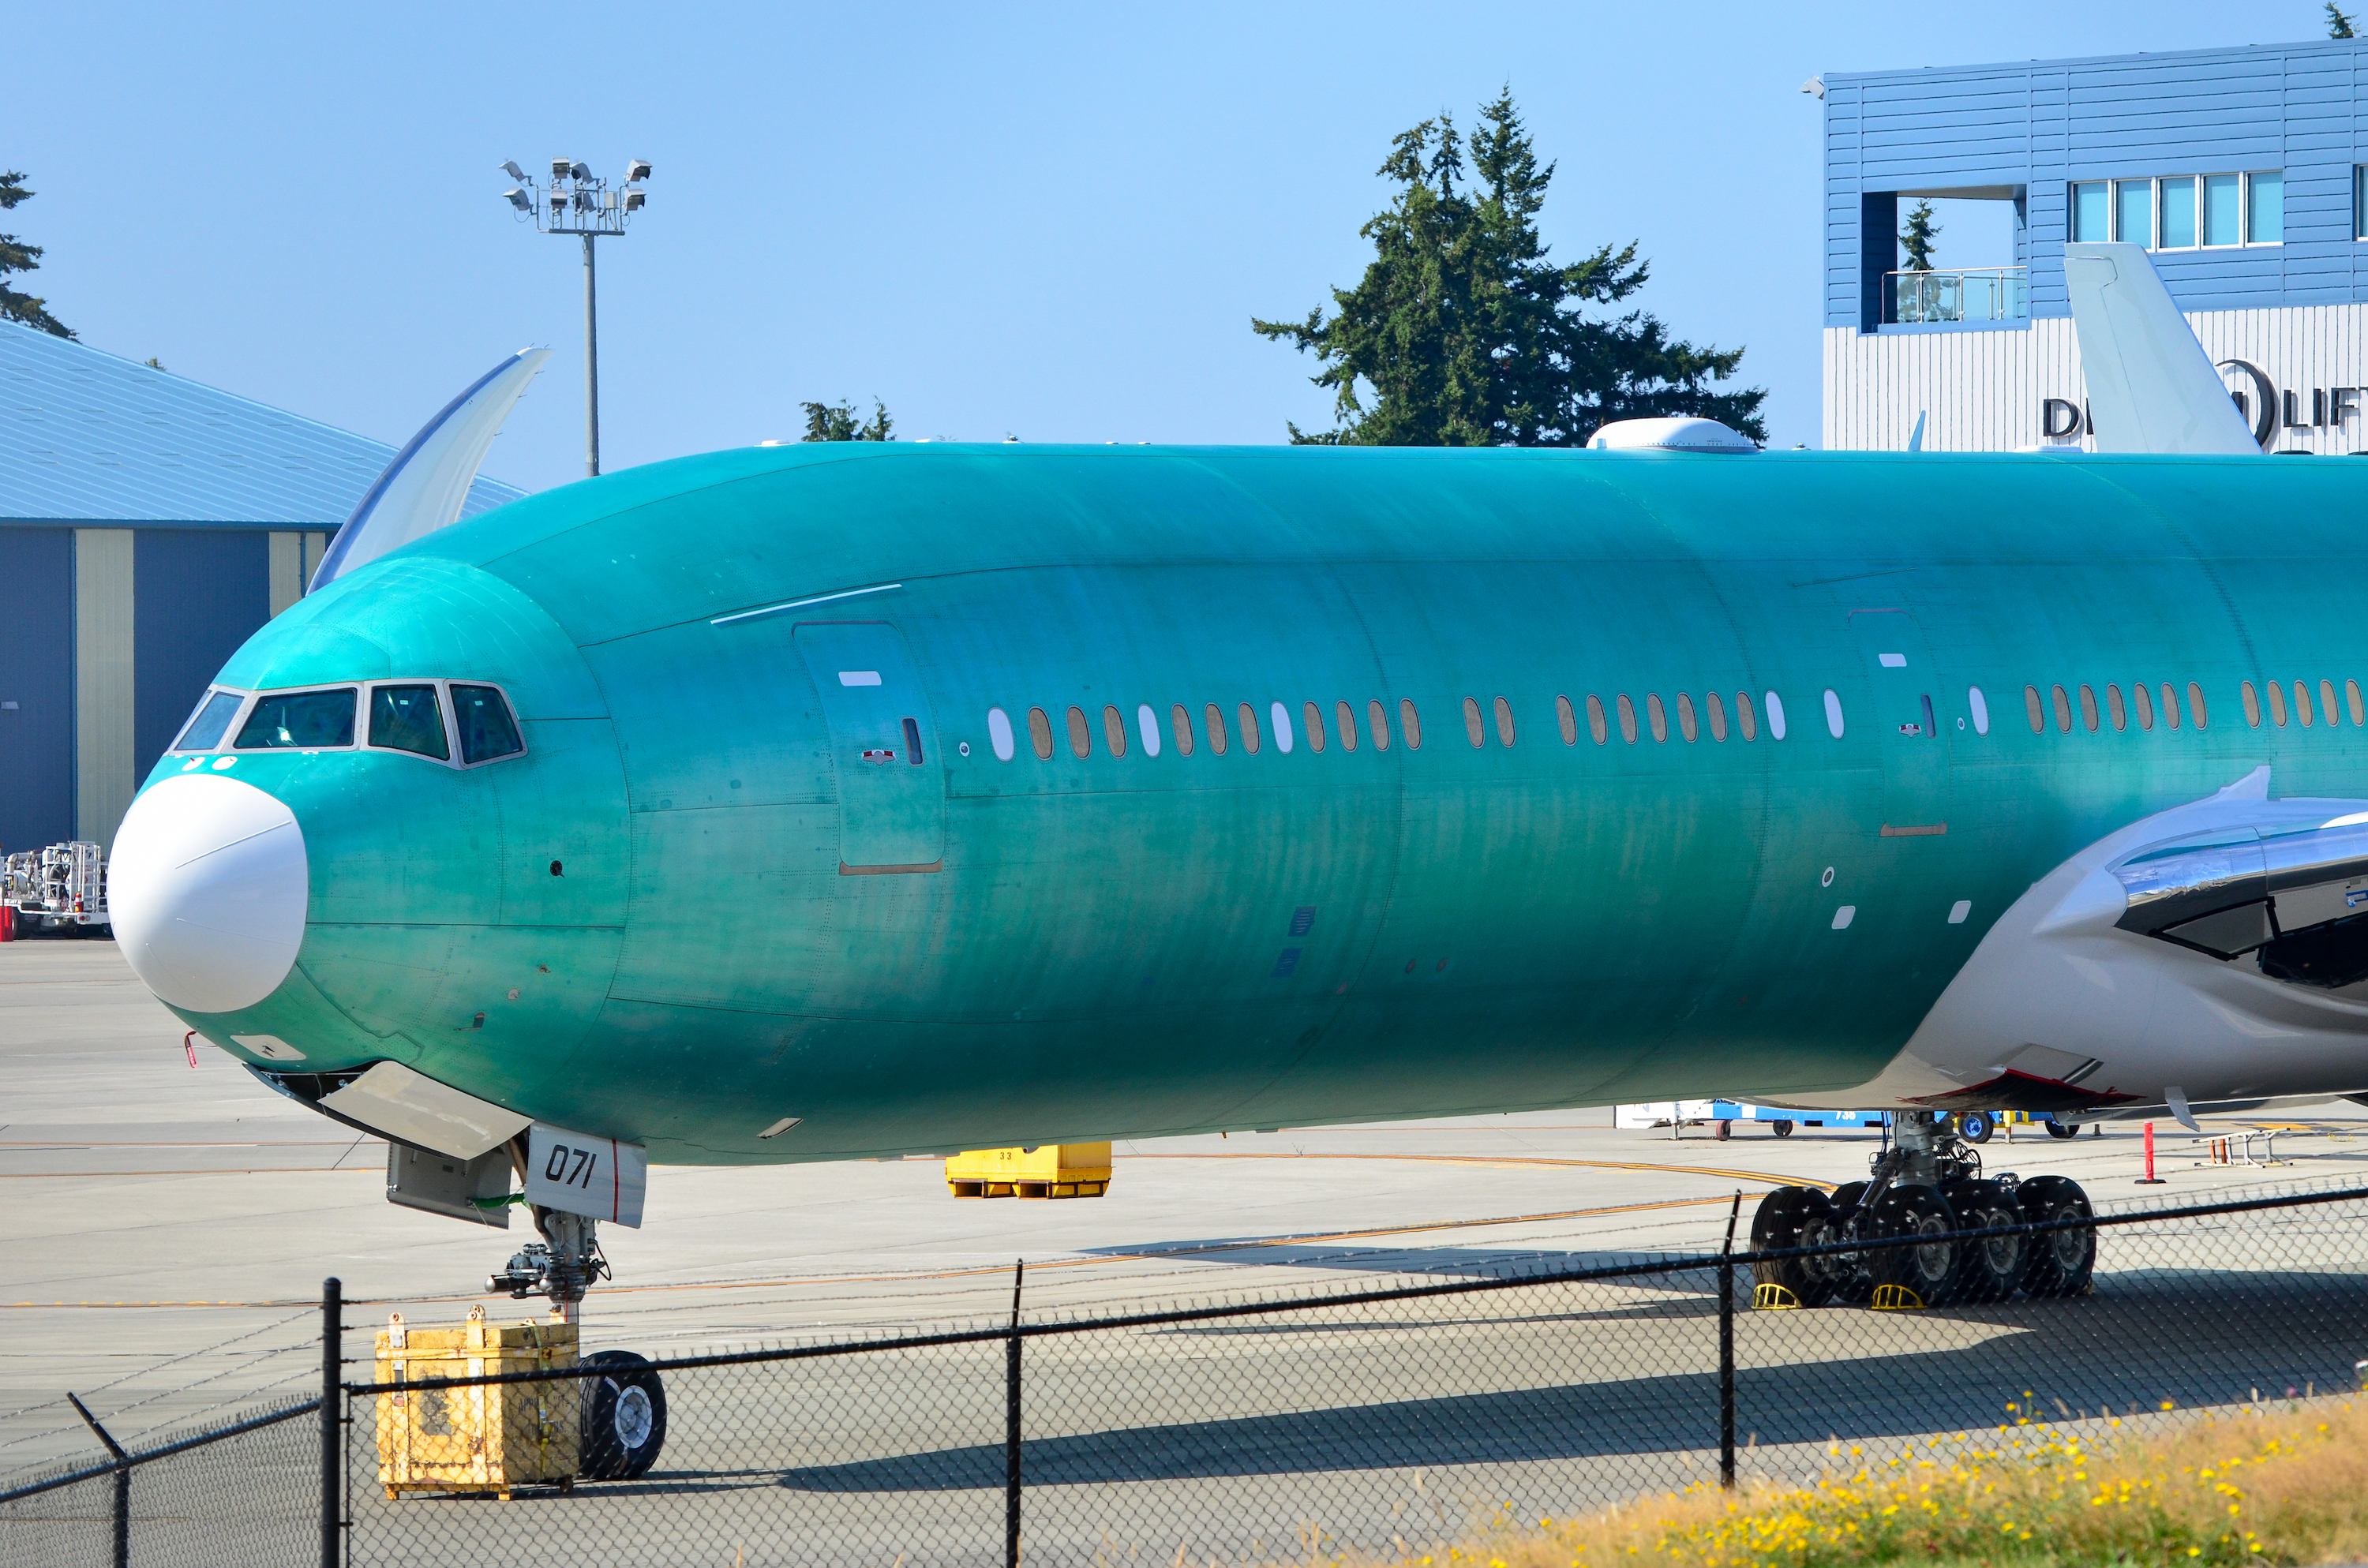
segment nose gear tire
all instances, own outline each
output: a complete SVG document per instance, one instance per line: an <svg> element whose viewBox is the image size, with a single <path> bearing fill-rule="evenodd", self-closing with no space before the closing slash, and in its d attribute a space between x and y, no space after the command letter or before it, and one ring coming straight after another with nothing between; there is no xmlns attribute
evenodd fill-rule
<svg viewBox="0 0 2368 1568"><path fill-rule="evenodd" d="M660 1454L666 1434L666 1403L660 1376L644 1358L626 1350L606 1350L583 1358L586 1364L605 1368L603 1375L583 1379L580 1473L587 1480L633 1480L646 1473Z"/></svg>

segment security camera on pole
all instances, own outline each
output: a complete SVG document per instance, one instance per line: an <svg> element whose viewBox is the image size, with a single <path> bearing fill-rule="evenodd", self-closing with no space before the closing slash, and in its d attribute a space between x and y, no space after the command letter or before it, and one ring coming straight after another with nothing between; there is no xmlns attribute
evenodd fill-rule
<svg viewBox="0 0 2368 1568"><path fill-rule="evenodd" d="M499 165L518 184L503 194L518 213L532 220L539 233L581 236L583 250L585 288L586 471L591 477L599 474L595 239L624 234L631 217L645 205L646 192L641 187L652 173L647 160L631 159L624 179L614 189L582 163L553 157L547 187L539 183L512 160Z"/></svg>

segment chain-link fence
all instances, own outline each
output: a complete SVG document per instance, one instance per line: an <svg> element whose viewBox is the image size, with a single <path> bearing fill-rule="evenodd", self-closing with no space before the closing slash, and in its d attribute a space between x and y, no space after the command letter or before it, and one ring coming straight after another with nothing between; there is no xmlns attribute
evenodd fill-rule
<svg viewBox="0 0 2368 1568"><path fill-rule="evenodd" d="M337 1401L336 1517L299 1519L322 1481L317 1422L282 1421L274 1449L243 1463L179 1455L134 1469L129 1561L315 1561L324 1549L354 1564L833 1562L1116 1564L1306 1561L1312 1552L1425 1556L1501 1518L1536 1519L1723 1477L1801 1481L1852 1444L2039 1419L2064 1423L2351 1388L2368 1345L2368 1188L2345 1188L1866 1243L1630 1262L1554 1273L1406 1283L1119 1316L1065 1319L1028 1314L964 1330L800 1344L728 1356L618 1359L552 1372L386 1384L348 1377ZM1890 1248L1968 1249L2001 1241L2095 1259L2092 1290L1887 1311L1869 1305ZM105 1561L110 1472L33 1498L0 1493L0 1562ZM1838 1279L1835 1306L1755 1311L1755 1278L1794 1278L1804 1265ZM158 1517L214 1482L144 1477L155 1463L219 1465L223 1491L194 1501L187 1527ZM273 1498L270 1529L249 1528L257 1489Z"/></svg>

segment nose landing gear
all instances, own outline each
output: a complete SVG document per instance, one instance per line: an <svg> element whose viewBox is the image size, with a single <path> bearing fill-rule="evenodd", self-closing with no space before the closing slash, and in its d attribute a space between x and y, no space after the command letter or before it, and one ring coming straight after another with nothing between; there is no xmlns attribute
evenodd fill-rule
<svg viewBox="0 0 2368 1568"><path fill-rule="evenodd" d="M1839 1187L1830 1196L1806 1187L1777 1187L1761 1199L1753 1222L1754 1251L1782 1251L1862 1241L1932 1238L1919 1244L1770 1260L1753 1265L1757 1282L1780 1288L1804 1307L1839 1301L1864 1303L1883 1286L1897 1287L1926 1306L2001 1301L2018 1290L2036 1299L2077 1295L2087 1290L2095 1263L2094 1232L2085 1228L1959 1242L1946 1239L1952 1233L2089 1217L2093 1212L2081 1188L2068 1178L2048 1176L2020 1182L2011 1173L1984 1178L1979 1153L1943 1118L1932 1112L1905 1112L1896 1119L1894 1146L1873 1159L1869 1181Z"/></svg>
<svg viewBox="0 0 2368 1568"><path fill-rule="evenodd" d="M632 1480L645 1474L659 1456L666 1433L666 1399L659 1373L644 1358L625 1350L602 1350L581 1358L584 1364L601 1368L600 1375L581 1380L580 1474L586 1480ZM596 1220L535 1205L531 1211L543 1241L528 1244L487 1280L487 1290L522 1300L538 1294L548 1297L563 1321L580 1324L582 1301L592 1282L610 1278L610 1268L598 1244Z"/></svg>

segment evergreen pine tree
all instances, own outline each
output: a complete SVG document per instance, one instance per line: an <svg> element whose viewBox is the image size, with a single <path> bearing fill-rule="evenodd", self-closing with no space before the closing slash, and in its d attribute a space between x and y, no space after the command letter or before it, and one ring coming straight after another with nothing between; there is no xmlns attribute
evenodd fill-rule
<svg viewBox="0 0 2368 1568"><path fill-rule="evenodd" d="M1480 111L1480 128L1462 140L1446 114L1400 133L1379 173L1400 187L1395 200L1360 230L1376 254L1354 289L1332 290L1335 314L1315 308L1303 322L1252 321L1254 332L1314 354L1325 367L1312 381L1335 392L1336 428L1312 434L1290 426L1294 443L1577 446L1609 420L1683 414L1713 417L1761 440L1763 389L1713 392L1708 383L1730 380L1743 354L1672 340L1657 318L1636 309L1616 316L1588 316L1581 306L1619 304L1644 286L1648 269L1634 244L1603 246L1569 267L1550 263L1536 222L1555 166L1542 165L1508 89Z"/></svg>
<svg viewBox="0 0 2368 1568"><path fill-rule="evenodd" d="M15 234L0 234L0 318L15 321L71 340L77 335L47 312L44 300L8 288L6 280L10 274L38 270L44 248L21 242ZM24 175L17 171L0 172L0 210L10 210L37 193L23 187Z"/></svg>
<svg viewBox="0 0 2368 1568"><path fill-rule="evenodd" d="M2327 17L2328 35L2332 40L2350 40L2355 37L2352 16L2342 12L2332 0L2326 0L2325 9Z"/></svg>
<svg viewBox="0 0 2368 1568"><path fill-rule="evenodd" d="M1908 216L1907 226L1899 237L1906 253L1902 270L1932 271L1932 256L1941 228L1932 222L1933 214L1929 199L1921 199Z"/></svg>
<svg viewBox="0 0 2368 1568"><path fill-rule="evenodd" d="M848 441L892 441L893 420L882 404L875 398L875 411L871 420L859 422L859 416L851 401L834 404L808 402L801 404L807 416L807 428L803 442Z"/></svg>

